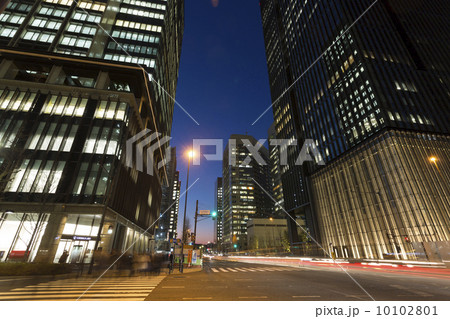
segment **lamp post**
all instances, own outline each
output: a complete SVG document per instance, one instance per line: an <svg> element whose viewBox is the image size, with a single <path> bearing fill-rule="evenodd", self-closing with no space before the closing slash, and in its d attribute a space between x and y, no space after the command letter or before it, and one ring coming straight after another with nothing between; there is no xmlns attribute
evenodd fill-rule
<svg viewBox="0 0 450 319"><path fill-rule="evenodd" d="M184 250L184 243L185 231L186 211L187 207L188 191L189 186L188 182L189 180L190 162L192 157L193 159L194 155L194 150L193 152L192 150L188 152L188 167L187 172L186 189L185 204L184 208L183 225L182 230L181 247L180 262L179 269L180 273L183 273L184 255L183 256Z"/></svg>

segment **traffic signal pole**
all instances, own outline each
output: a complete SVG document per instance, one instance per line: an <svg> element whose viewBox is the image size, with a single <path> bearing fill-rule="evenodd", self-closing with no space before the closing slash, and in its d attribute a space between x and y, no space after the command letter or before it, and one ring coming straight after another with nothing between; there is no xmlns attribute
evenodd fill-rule
<svg viewBox="0 0 450 319"><path fill-rule="evenodd" d="M198 201L197 199L196 204L195 219L194 232L193 245L195 250L196 233L197 226L198 210Z"/></svg>

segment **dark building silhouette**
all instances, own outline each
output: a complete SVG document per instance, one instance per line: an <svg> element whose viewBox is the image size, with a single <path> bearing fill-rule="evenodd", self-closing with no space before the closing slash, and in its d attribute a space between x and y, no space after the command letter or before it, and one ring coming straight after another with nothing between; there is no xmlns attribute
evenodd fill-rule
<svg viewBox="0 0 450 319"><path fill-rule="evenodd" d="M274 102L273 111L278 138L297 138L300 145L304 139L312 139L317 147L326 166L322 167L311 163L281 171L286 210L296 212L303 205L308 206L314 214L306 214L307 228L320 230L320 238L324 246L339 257L358 258L439 259L436 245L447 248L450 237L448 211L448 172L450 100L450 63L448 59L450 23L445 14L450 8L450 3L444 0L431 2L398 0L362 1L310 1L262 0L261 9L272 98ZM298 149L293 149L292 158L298 156ZM293 184L294 179L303 181L300 185Z"/></svg>

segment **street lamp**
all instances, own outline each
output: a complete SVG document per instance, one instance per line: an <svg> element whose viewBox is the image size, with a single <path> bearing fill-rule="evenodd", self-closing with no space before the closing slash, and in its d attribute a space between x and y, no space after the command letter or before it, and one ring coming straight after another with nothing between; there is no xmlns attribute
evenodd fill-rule
<svg viewBox="0 0 450 319"><path fill-rule="evenodd" d="M195 153L192 149L187 152L188 162L187 176L186 183L186 194L185 199L184 214L183 221L181 246L180 263L179 267L180 273L183 273L184 255L183 256L184 250L184 244L185 230L186 212L187 206L188 190L189 186L188 181L189 183L189 177L190 165L191 159L193 159L195 155Z"/></svg>

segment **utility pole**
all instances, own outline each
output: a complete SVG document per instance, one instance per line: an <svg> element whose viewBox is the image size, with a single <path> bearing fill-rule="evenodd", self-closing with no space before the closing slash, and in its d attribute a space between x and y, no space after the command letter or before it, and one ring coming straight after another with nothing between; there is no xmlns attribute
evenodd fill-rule
<svg viewBox="0 0 450 319"><path fill-rule="evenodd" d="M192 156L193 158L194 154L191 150L188 154L188 167L187 171L186 188L185 204L184 209L183 223L181 243L182 244L181 249L180 260L179 269L180 273L183 273L184 253L184 249L185 241L184 243L185 233L186 214L187 204L188 195L189 183L189 179L190 161Z"/></svg>
<svg viewBox="0 0 450 319"><path fill-rule="evenodd" d="M197 199L196 203L195 220L194 231L194 235L193 244L195 250L196 233L197 235L196 231L197 225L198 209L198 201Z"/></svg>

